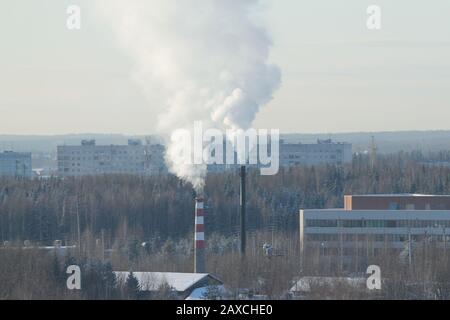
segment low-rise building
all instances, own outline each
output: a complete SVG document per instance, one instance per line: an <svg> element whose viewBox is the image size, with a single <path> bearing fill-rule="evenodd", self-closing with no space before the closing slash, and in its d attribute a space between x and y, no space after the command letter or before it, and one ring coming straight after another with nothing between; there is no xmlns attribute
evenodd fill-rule
<svg viewBox="0 0 450 320"><path fill-rule="evenodd" d="M411 251L420 244L432 244L437 248L445 249L450 248L450 213L447 196L405 195L366 195L368 196L346 197L346 207L341 209L316 209L300 210L300 246L303 256L313 253L323 256L346 258L344 257L361 257L367 260L371 257L388 252L397 252L404 255L411 255ZM394 201L397 205L393 206Z"/></svg>

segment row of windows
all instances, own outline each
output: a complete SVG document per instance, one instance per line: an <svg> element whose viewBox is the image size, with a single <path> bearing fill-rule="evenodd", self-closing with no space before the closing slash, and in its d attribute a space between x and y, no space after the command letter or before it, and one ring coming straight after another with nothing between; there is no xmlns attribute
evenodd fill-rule
<svg viewBox="0 0 450 320"><path fill-rule="evenodd" d="M119 160L123 160L127 161L132 160L139 160L144 158L144 154L140 156L116 156L112 157L108 156L98 157L100 156L88 157L66 157L68 156L61 157L63 156L58 157L59 162L60 161L71 161L69 160L76 161L76 160L81 161L81 160L86 161L99 160L99 158L116 161Z"/></svg>
<svg viewBox="0 0 450 320"><path fill-rule="evenodd" d="M339 156L335 153L329 154L320 154L302 153L285 153L281 156L292 158L307 158L312 157L310 158L325 157L335 157Z"/></svg>
<svg viewBox="0 0 450 320"><path fill-rule="evenodd" d="M367 240L367 241L384 242L384 241L391 242L404 242L409 240L410 237L412 241L418 242L423 240L432 241L443 241L450 242L450 235L429 235L423 234L419 235L395 234L376 234L372 235L362 234L341 234L343 235L335 234L306 234L306 240L311 241L315 241L322 242L326 245L326 242L336 242L340 241L347 242L359 241L359 242Z"/></svg>
<svg viewBox="0 0 450 320"><path fill-rule="evenodd" d="M112 162L104 160L105 161L99 161L93 164L89 164L78 162L63 162L61 161L57 164L61 167L70 166L81 166L85 167L94 166L103 166L108 165L106 166L121 167L122 167L143 166L146 162L141 160L135 161L124 161L118 162L120 161L114 161Z"/></svg>
<svg viewBox="0 0 450 320"><path fill-rule="evenodd" d="M312 153L336 153L340 154L344 151L341 149L331 149L333 150L328 149L324 150L322 149L304 150L291 150L293 149L287 150L282 150L285 148L281 147L281 151L282 153L286 152L295 153L306 154L308 155Z"/></svg>
<svg viewBox="0 0 450 320"><path fill-rule="evenodd" d="M144 166L144 162L134 163L111 163L99 162L97 166L103 166L120 167L124 168L135 167L140 167ZM76 166L80 167L82 166L81 163L72 163L71 165L72 167ZM82 167L86 168L86 166L84 166Z"/></svg>
<svg viewBox="0 0 450 320"><path fill-rule="evenodd" d="M140 150L134 151L129 151L111 150L107 150L87 151L76 151L66 152L73 155L90 154L90 155L95 154L143 154L144 152L141 148ZM64 151L60 151L59 153L64 153Z"/></svg>
<svg viewBox="0 0 450 320"><path fill-rule="evenodd" d="M336 155L324 156L314 156L316 157L309 156L305 156L291 155L287 155L283 157L286 159L310 159L308 158L317 159L337 159Z"/></svg>
<svg viewBox="0 0 450 320"><path fill-rule="evenodd" d="M133 170L137 169L144 168L145 164L143 162L141 163L129 163L120 165L118 164L110 164L101 162L96 166L95 167L89 166L83 166L79 163L74 163L67 165L59 165L60 169L64 168L75 167L81 168L80 169L88 171L107 167L120 170Z"/></svg>
<svg viewBox="0 0 450 320"><path fill-rule="evenodd" d="M306 220L306 227L337 227L338 225L338 220Z"/></svg>
<svg viewBox="0 0 450 320"><path fill-rule="evenodd" d="M69 172L78 173L125 173L139 173L143 172L143 168L119 168L112 170L103 170L97 169L89 170L85 170L78 168L69 169L71 168L65 168L62 170L61 169L58 171L62 171L67 173Z"/></svg>
<svg viewBox="0 0 450 320"><path fill-rule="evenodd" d="M310 220L306 220L306 227L327 227L334 228L338 227L349 228L440 228L450 228L450 220L382 220L316 220L312 219Z"/></svg>

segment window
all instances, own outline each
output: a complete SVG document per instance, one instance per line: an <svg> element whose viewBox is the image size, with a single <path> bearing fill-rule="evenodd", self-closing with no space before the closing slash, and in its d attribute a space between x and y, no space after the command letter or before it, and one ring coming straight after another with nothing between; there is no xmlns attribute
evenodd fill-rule
<svg viewBox="0 0 450 320"><path fill-rule="evenodd" d="M387 220L386 223L386 227L390 228L394 228L397 227L397 221L389 220Z"/></svg>
<svg viewBox="0 0 450 320"><path fill-rule="evenodd" d="M383 228L385 225L383 220L367 220L365 221L366 227L371 228Z"/></svg>
<svg viewBox="0 0 450 320"><path fill-rule="evenodd" d="M306 222L306 226L309 227L337 227L337 220L307 220Z"/></svg>
<svg viewBox="0 0 450 320"><path fill-rule="evenodd" d="M308 234L307 236L307 240L312 241L338 241L338 235L336 234Z"/></svg>
<svg viewBox="0 0 450 320"><path fill-rule="evenodd" d="M346 228L359 228L363 227L363 220L344 220L342 224L343 227Z"/></svg>
<svg viewBox="0 0 450 320"><path fill-rule="evenodd" d="M389 204L389 210L398 210L399 208L398 203L393 202Z"/></svg>

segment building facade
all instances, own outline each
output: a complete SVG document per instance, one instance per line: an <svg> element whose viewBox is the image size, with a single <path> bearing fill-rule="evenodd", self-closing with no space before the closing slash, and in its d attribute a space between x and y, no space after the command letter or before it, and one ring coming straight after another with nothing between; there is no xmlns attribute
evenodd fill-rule
<svg viewBox="0 0 450 320"><path fill-rule="evenodd" d="M280 166L287 167L297 165L319 165L323 164L340 165L351 162L352 160L352 145L347 143L338 143L331 140L318 140L318 144L294 144L281 141L280 146Z"/></svg>
<svg viewBox="0 0 450 320"><path fill-rule="evenodd" d="M412 194L381 194L379 195L348 195L344 196L344 209L347 210L424 210L450 210L450 195L434 195Z"/></svg>
<svg viewBox="0 0 450 320"><path fill-rule="evenodd" d="M32 160L31 153L19 152L7 151L0 153L0 176L17 177L25 177L29 178L32 177Z"/></svg>
<svg viewBox="0 0 450 320"><path fill-rule="evenodd" d="M407 241L418 242L425 240L438 242L444 246L450 239L450 211L442 210L355 210L349 211L341 209L333 209L329 210L300 210L300 245L303 252L307 247L320 248L326 251L332 251L345 250L344 255L352 255L352 249L367 246L369 242L371 249L375 249L374 253L384 248L403 249Z"/></svg>
<svg viewBox="0 0 450 320"><path fill-rule="evenodd" d="M408 195L369 195L352 198L346 197L346 208L340 209L326 209L300 210L300 244L301 252L304 256L317 254L323 257L340 258L341 262L358 257L366 261L381 254L392 253L402 256L411 256L413 251L420 248L431 247L445 250L450 248L450 210L447 206L448 196ZM392 205L396 200L397 206ZM362 201L367 198L367 202Z"/></svg>
<svg viewBox="0 0 450 320"><path fill-rule="evenodd" d="M165 153L165 147L160 144L152 144L144 146L145 157L144 172L145 175L152 175L167 174L168 170L166 166L164 157Z"/></svg>
<svg viewBox="0 0 450 320"><path fill-rule="evenodd" d="M164 159L164 147L160 145L143 145L140 140L129 140L127 145L96 145L95 140L83 140L79 146L57 146L58 175L63 176L79 176L109 174L121 174L144 175L159 174L165 172Z"/></svg>
<svg viewBox="0 0 450 320"><path fill-rule="evenodd" d="M352 144L334 142L331 140L318 140L317 144L287 143L280 139L279 150L279 167L289 167L299 165L306 165L310 166L315 165L340 165L351 162L353 157L352 148ZM238 170L240 166L238 162L238 158L233 146L228 140L224 144L224 150L233 150L233 163L226 165L226 151L223 155L223 164L216 164L208 165L208 172L221 172L233 170ZM272 153L271 149L270 140L268 145L257 145L257 155L259 151ZM255 169L269 166L258 163L256 164L247 164L248 169ZM248 145L245 152L249 153Z"/></svg>

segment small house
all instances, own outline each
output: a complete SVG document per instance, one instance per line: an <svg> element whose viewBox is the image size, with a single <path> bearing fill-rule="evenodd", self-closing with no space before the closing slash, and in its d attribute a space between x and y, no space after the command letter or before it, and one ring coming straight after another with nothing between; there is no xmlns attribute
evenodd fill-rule
<svg viewBox="0 0 450 320"><path fill-rule="evenodd" d="M173 293L175 298L178 299L183 300L189 297L196 289L205 288L212 286L218 286L222 287L223 285L222 281L213 275L206 273L184 273L162 272L133 272L133 276L139 281L139 290L149 297L159 292L163 287L170 288ZM119 283L125 283L131 272L114 272Z"/></svg>

